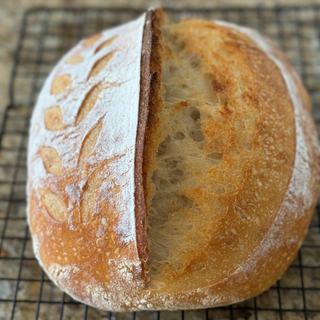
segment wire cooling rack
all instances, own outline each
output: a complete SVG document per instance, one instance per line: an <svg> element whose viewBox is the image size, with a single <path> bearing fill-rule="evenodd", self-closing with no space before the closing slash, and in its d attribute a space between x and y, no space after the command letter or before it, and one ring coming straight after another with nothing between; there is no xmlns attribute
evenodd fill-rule
<svg viewBox="0 0 320 320"><path fill-rule="evenodd" d="M256 298L231 306L204 310L165 312L110 313L92 308L75 301L56 287L42 271L34 257L30 235L26 221L26 202L25 195L26 173L26 149L28 141L28 129L30 116L38 94L46 77L54 65L65 52L83 38L110 27L133 19L140 14L143 10L121 9L113 10L104 8L94 9L50 9L38 8L27 12L23 19L20 38L15 55L10 88L10 104L6 110L0 133L0 319L43 319L47 320L64 319L72 320L85 319L116 319L120 320L133 319L167 320L174 319L198 320L202 319L221 320L236 319L283 320L320 319L320 209L318 205L307 236L297 257L285 274L271 289ZM178 19L183 16L206 19L221 19L256 28L274 40L287 54L300 74L312 97L316 122L320 125L320 60L319 49L320 7L297 8L289 7L273 9L259 8L216 9L168 10L171 18Z"/></svg>

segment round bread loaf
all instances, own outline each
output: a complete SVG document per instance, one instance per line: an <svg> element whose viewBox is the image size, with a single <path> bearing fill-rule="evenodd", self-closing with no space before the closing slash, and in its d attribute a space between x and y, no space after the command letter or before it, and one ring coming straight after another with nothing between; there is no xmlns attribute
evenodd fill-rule
<svg viewBox="0 0 320 320"><path fill-rule="evenodd" d="M63 290L76 299L99 308L116 311L155 309L205 308L235 303L259 294L270 287L282 274L293 260L307 231L317 198L319 170L319 148L308 95L292 66L281 51L270 41L252 30L223 22L212 22L187 19L177 23L170 22L162 10L149 11L135 21L106 31L82 41L63 58L50 74L40 94L31 122L28 159L28 215L36 257L51 279Z"/></svg>

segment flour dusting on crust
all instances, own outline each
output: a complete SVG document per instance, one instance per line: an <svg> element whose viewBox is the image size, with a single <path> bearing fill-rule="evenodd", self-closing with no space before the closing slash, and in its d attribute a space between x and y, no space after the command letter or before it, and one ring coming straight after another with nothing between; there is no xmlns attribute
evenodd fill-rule
<svg viewBox="0 0 320 320"><path fill-rule="evenodd" d="M107 287L115 286L121 291L124 287L141 288L144 284L142 267L137 251L135 221L134 172L135 146L138 120L140 85L140 68L143 34L145 19L145 14L139 18L126 24L102 32L98 35L82 41L62 58L50 74L39 96L31 121L28 157L28 217L36 256L53 281L74 297L90 304L98 305L99 296L104 296ZM86 287L78 293L80 274ZM105 308L113 306L108 302L100 305ZM89 260L91 265L86 272Z"/></svg>

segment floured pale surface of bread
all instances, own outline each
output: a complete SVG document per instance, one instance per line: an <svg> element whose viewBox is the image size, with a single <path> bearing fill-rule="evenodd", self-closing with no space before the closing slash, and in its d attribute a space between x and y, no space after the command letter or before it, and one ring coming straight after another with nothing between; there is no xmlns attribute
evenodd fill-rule
<svg viewBox="0 0 320 320"><path fill-rule="evenodd" d="M259 294L275 282L294 259L308 226L315 205L318 185L318 144L308 96L290 63L272 43L253 31L222 22L184 20L176 24L169 21L161 10L153 11L133 22L83 41L62 60L51 74L40 96L32 121L29 151L29 219L36 255L51 278L64 290L77 299L100 308L116 311L154 309L203 308L234 303Z"/></svg>

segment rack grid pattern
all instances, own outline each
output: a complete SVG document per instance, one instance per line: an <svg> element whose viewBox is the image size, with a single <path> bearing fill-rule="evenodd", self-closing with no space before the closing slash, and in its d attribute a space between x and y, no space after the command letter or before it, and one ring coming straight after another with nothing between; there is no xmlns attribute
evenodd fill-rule
<svg viewBox="0 0 320 320"><path fill-rule="evenodd" d="M25 13L22 24L19 42L14 57L14 64L9 91L11 104L6 109L0 129L0 319L69 319L107 319L111 320L142 319L164 320L177 319L209 319L226 320L230 319L281 320L320 319L320 208L317 206L308 234L298 255L290 267L280 280L266 292L256 298L231 306L202 310L176 311L172 312L158 311L127 313L114 313L102 311L79 303L60 291L48 278L41 269L33 255L30 235L26 220L26 201L25 197L26 173L26 155L28 140L29 119L38 94L48 74L60 57L81 39L108 28L128 21L138 16L143 10L131 9L84 8L80 9L56 9L36 8ZM284 50L298 71L309 91L313 102L315 119L320 133L320 6L312 7L259 8L201 9L167 9L172 19L177 20L183 16L196 18L225 20L255 28L271 38Z"/></svg>

